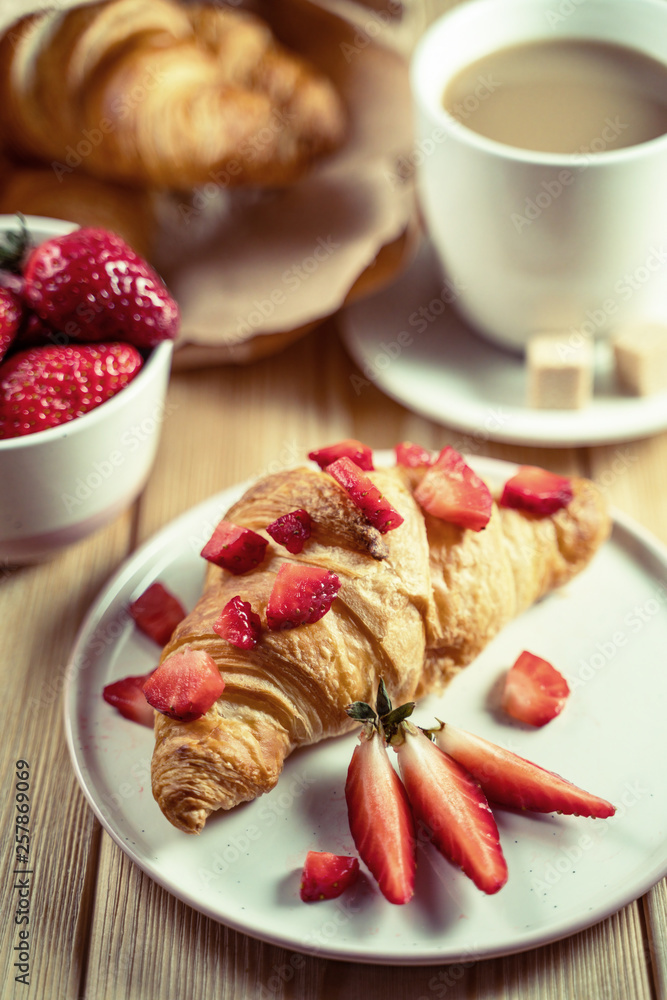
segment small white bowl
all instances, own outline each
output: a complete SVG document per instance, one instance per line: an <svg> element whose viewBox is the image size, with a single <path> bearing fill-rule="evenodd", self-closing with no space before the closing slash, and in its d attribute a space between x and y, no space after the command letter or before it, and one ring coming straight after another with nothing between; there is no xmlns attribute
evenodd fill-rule
<svg viewBox="0 0 667 1000"><path fill-rule="evenodd" d="M166 409L165 398L173 348L172 341L164 341L152 350L139 374L115 396L95 409L62 425L32 434L0 441L0 563L15 565L41 561L98 529L128 507L143 488L152 466ZM34 243L75 230L77 226L62 221L27 215L26 222ZM0 232L17 226L16 216L0 215Z"/></svg>

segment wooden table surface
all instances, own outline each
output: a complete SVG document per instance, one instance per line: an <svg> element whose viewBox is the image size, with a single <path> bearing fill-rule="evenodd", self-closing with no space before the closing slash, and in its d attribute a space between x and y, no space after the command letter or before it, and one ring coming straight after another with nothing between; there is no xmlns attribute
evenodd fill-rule
<svg viewBox="0 0 667 1000"><path fill-rule="evenodd" d="M295 463L311 448L351 435L381 449L407 438L431 447L473 445L480 454L546 465L564 473L584 472L602 483L610 500L667 542L667 434L626 444L584 449L545 450L461 439L461 434L419 418L387 398L371 383L357 392L351 376L358 372L341 345L334 320L281 354L248 367L173 374L158 459L147 487L132 509L101 531L44 565L3 572L0 587L3 695L2 769L6 807L2 815L2 959L0 997L48 1000L184 1000L191 997L333 1000L508 998L515 1000L653 1000L667 997L667 894L665 882L600 924L563 941L516 956L449 967L388 967L355 965L307 957L286 983L275 972L289 962L290 954L218 925L173 898L138 869L99 825L75 780L64 739L61 697L64 671L75 634L91 602L120 563L161 526L207 496L271 466ZM14 982L18 927L12 921L17 898L12 885L15 760L30 762L34 863L30 923L30 986Z"/></svg>

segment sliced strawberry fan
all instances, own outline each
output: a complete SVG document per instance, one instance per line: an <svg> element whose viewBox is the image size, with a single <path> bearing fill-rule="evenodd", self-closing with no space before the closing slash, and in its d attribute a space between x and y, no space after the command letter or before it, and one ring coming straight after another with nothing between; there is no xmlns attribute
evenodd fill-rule
<svg viewBox="0 0 667 1000"><path fill-rule="evenodd" d="M436 849L466 874L480 890L490 895L499 891L507 881L508 874L496 823L486 796L498 804L541 812L559 812L606 819L615 813L614 805L521 757L472 734L443 723L431 730L421 729L408 720L415 704L411 702L394 710L381 679L375 709L361 701L348 706L347 713L364 726L350 766L346 788L349 823L360 856L374 874L383 893L393 902L406 902L410 897L405 879L406 860L414 849L414 822L424 827ZM402 816L403 827L399 827L392 811L388 834L386 828L386 802L407 803L413 818L412 833L406 832L407 820ZM397 872L403 873L403 898L392 898L386 893L387 873L395 876ZM396 750L402 783L392 768L393 779L387 778L385 745ZM393 791L389 796L384 789L391 780Z"/></svg>

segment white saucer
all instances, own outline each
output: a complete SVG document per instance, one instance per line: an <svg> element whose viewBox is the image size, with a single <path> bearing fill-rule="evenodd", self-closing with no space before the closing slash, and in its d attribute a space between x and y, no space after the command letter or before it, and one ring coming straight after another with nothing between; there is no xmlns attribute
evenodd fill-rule
<svg viewBox="0 0 667 1000"><path fill-rule="evenodd" d="M412 265L396 283L372 297L349 307L343 314L343 340L362 372L353 378L353 386L358 395L371 382L398 401L422 415L479 438L521 444L549 446L594 445L635 439L667 428L667 392L648 397L625 396L615 384L610 350L604 343L597 346L594 401L584 409L571 411L530 409L523 401L526 397L524 358L500 349L476 334L444 299L450 299L431 244L426 240Z"/></svg>

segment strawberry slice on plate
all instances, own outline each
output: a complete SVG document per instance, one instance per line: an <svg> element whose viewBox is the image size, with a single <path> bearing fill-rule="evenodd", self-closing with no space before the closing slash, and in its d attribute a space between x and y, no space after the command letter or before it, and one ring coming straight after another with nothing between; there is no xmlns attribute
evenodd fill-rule
<svg viewBox="0 0 667 1000"><path fill-rule="evenodd" d="M152 674L148 673L140 676L128 676L105 686L103 690L103 696L104 700L118 710L123 717L137 723L153 728L154 722L154 710L148 702L142 688Z"/></svg>
<svg viewBox="0 0 667 1000"><path fill-rule="evenodd" d="M268 541L256 532L236 525L223 519L216 527L211 537L200 553L204 558L237 576L257 567L265 557Z"/></svg>
<svg viewBox="0 0 667 1000"><path fill-rule="evenodd" d="M527 651L523 651L506 675L502 698L502 707L505 712L517 720L536 727L544 725L560 714L570 693L569 687L564 677L547 661Z"/></svg>
<svg viewBox="0 0 667 1000"><path fill-rule="evenodd" d="M297 554L301 552L305 543L311 537L312 521L309 513L302 507L279 517L267 526L266 530L273 540L282 545L292 554Z"/></svg>
<svg viewBox="0 0 667 1000"><path fill-rule="evenodd" d="M236 647L243 649L251 649L255 647L259 639L261 631L261 622L258 614L253 611L250 603L242 600L239 596L235 596L225 605L218 618L212 625L213 631Z"/></svg>
<svg viewBox="0 0 667 1000"><path fill-rule="evenodd" d="M343 488L373 526L383 534L398 527L403 523L404 519L392 506L368 477L348 457L343 457L327 466L325 471L331 475Z"/></svg>
<svg viewBox="0 0 667 1000"><path fill-rule="evenodd" d="M359 862L355 857L337 855L327 852L308 851L302 874L302 879L300 887L300 897L304 903L337 898L357 880L359 872Z"/></svg>
<svg viewBox="0 0 667 1000"><path fill-rule="evenodd" d="M499 502L500 506L518 509L543 517L549 516L568 505L573 498L573 490L571 480L538 467L523 466L506 482Z"/></svg>
<svg viewBox="0 0 667 1000"><path fill-rule="evenodd" d="M346 439L337 443L308 453L308 458L317 462L321 469L325 469L329 465L343 457L347 457L362 470L369 471L374 470L372 450L366 445L355 439Z"/></svg>
<svg viewBox="0 0 667 1000"><path fill-rule="evenodd" d="M151 706L163 714L182 722L190 722L199 718L208 711L224 690L225 685L217 665L210 655L204 651L185 647L165 659L152 673L144 685L144 695Z"/></svg>
<svg viewBox="0 0 667 1000"><path fill-rule="evenodd" d="M166 645L177 625L185 618L186 612L179 600L158 581L149 586L144 593L129 606L130 613L139 629L161 646Z"/></svg>
<svg viewBox="0 0 667 1000"><path fill-rule="evenodd" d="M404 441L395 446L396 464L408 468L417 468L428 467L434 464L435 459L431 453L420 446L408 441Z"/></svg>
<svg viewBox="0 0 667 1000"><path fill-rule="evenodd" d="M479 889L488 894L495 894L507 881L508 873L495 820L479 783L457 762L433 743L429 737L408 721L404 721L391 742L398 755L400 772L414 816L428 831L435 847L447 858L460 867Z"/></svg>
<svg viewBox="0 0 667 1000"><path fill-rule="evenodd" d="M272 630L282 630L316 622L329 611L340 587L340 581L336 574L319 567L285 563L280 568L273 585L266 610L267 626Z"/></svg>
<svg viewBox="0 0 667 1000"><path fill-rule="evenodd" d="M440 453L434 464L428 468L423 478L414 491L415 499L426 512L447 522L476 531L484 530L490 519L493 506L493 499L487 486L467 464L461 455L450 447L446 447Z"/></svg>
<svg viewBox="0 0 667 1000"><path fill-rule="evenodd" d="M353 839L360 856L376 880L382 893L389 902L398 905L407 903L413 897L415 874L415 836L414 823L406 791L388 756L384 739L374 724L369 722L360 735L360 742L355 748L348 770L345 789L349 824Z"/></svg>
<svg viewBox="0 0 667 1000"><path fill-rule="evenodd" d="M580 788L558 775L539 766L516 754L478 736L454 727L447 723L435 735L437 745L464 767L477 779L488 798L498 804L540 812L553 812L597 818L607 818L615 814L615 807L607 801Z"/></svg>

